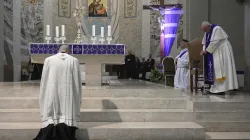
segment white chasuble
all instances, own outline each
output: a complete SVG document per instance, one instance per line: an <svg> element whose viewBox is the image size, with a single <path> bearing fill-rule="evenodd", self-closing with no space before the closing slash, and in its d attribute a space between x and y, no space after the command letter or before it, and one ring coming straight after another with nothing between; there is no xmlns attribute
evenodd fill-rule
<svg viewBox="0 0 250 140"><path fill-rule="evenodd" d="M190 85L190 78L189 61L189 56L188 51L187 49L183 49L180 53L175 59L177 62L176 69L176 73L174 79L174 85L176 89L188 89Z"/></svg>
<svg viewBox="0 0 250 140"><path fill-rule="evenodd" d="M49 124L53 124L64 123L69 126L77 126L77 122L79 121L80 117L80 109L82 94L82 88L80 68L78 59L75 58L67 54L63 53L59 53L55 55L45 59L40 88L40 111L43 127L47 127Z"/></svg>
<svg viewBox="0 0 250 140"><path fill-rule="evenodd" d="M229 41L228 40L228 36L225 32L220 26L216 26L212 34L209 46L205 50L213 55L214 69L214 76L215 78L214 85L211 86L210 92L215 93L225 92L230 90L237 89L238 89L238 83L235 65L233 52L232 47ZM205 35L203 40L203 44L205 44L206 35Z"/></svg>

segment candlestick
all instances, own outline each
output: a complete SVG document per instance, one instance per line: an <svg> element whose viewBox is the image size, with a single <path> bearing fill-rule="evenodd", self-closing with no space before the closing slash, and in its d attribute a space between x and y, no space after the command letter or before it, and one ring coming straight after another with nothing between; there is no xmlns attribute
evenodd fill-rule
<svg viewBox="0 0 250 140"><path fill-rule="evenodd" d="M46 36L50 36L50 25L46 25Z"/></svg>
<svg viewBox="0 0 250 140"><path fill-rule="evenodd" d="M104 38L104 27L101 27L101 38Z"/></svg>
<svg viewBox="0 0 250 140"><path fill-rule="evenodd" d="M94 38L95 34L95 25L92 25L92 35Z"/></svg>
<svg viewBox="0 0 250 140"><path fill-rule="evenodd" d="M56 37L59 38L59 26L56 26Z"/></svg>
<svg viewBox="0 0 250 140"><path fill-rule="evenodd" d="M65 25L62 25L61 28L61 36L64 37L65 37Z"/></svg>
<svg viewBox="0 0 250 140"><path fill-rule="evenodd" d="M113 35L111 35L112 32L110 24L108 27L108 35L109 37Z"/></svg>

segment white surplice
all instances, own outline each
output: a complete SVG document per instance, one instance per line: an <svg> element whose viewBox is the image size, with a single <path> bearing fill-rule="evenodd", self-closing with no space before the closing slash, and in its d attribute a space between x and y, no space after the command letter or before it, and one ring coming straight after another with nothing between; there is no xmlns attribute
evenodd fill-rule
<svg viewBox="0 0 250 140"><path fill-rule="evenodd" d="M216 26L213 31L211 38L211 42L209 46L205 49L206 38L206 34L204 35L203 42L203 46L204 44L203 50L205 50L213 55L214 63L214 68L215 80L214 85L211 86L210 92L212 93L216 93L225 92L231 90L237 89L239 88L238 83L235 65L234 57L232 47L229 41L228 40L228 36L225 32L220 26Z"/></svg>
<svg viewBox="0 0 250 140"><path fill-rule="evenodd" d="M190 78L189 61L189 55L187 51L187 49L183 49L180 53L175 59L177 62L176 69L176 73L174 79L174 85L176 89L188 89L190 86ZM183 52L187 52L183 55L182 54Z"/></svg>
<svg viewBox="0 0 250 140"><path fill-rule="evenodd" d="M40 88L40 111L42 122L43 128L48 126L50 123L55 125L59 123L64 123L69 126L77 126L77 122L79 121L80 117L80 109L82 94L82 88L80 68L78 59L75 58L65 53L59 53L45 59Z"/></svg>

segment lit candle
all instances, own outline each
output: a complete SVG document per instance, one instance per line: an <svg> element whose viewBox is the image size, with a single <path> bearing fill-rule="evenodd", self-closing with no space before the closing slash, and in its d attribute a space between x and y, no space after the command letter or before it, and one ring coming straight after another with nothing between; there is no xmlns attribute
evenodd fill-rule
<svg viewBox="0 0 250 140"><path fill-rule="evenodd" d="M59 26L56 26L56 37L59 37Z"/></svg>
<svg viewBox="0 0 250 140"><path fill-rule="evenodd" d="M62 25L61 28L61 34L64 38L65 36L65 25Z"/></svg>
<svg viewBox="0 0 250 140"><path fill-rule="evenodd" d="M46 36L50 36L50 25L46 25Z"/></svg>
<svg viewBox="0 0 250 140"><path fill-rule="evenodd" d="M92 25L92 35L94 38L95 34L95 25Z"/></svg>
<svg viewBox="0 0 250 140"><path fill-rule="evenodd" d="M104 27L101 27L101 37L104 37Z"/></svg>
<svg viewBox="0 0 250 140"><path fill-rule="evenodd" d="M112 31L111 30L111 26L109 24L108 29L108 37L109 37L113 36L111 35Z"/></svg>

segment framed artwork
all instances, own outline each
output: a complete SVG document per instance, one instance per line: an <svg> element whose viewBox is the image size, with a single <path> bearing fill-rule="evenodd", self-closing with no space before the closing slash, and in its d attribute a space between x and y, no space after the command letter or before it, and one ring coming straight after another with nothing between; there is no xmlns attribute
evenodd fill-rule
<svg viewBox="0 0 250 140"><path fill-rule="evenodd" d="M137 16L137 0L124 0L124 17L127 18L132 18Z"/></svg>
<svg viewBox="0 0 250 140"><path fill-rule="evenodd" d="M109 7L108 6L108 0L88 0L88 13L89 17L106 17L108 16L107 12Z"/></svg>
<svg viewBox="0 0 250 140"><path fill-rule="evenodd" d="M65 17L70 18L71 16L71 0L58 0L58 16L61 17Z"/></svg>

